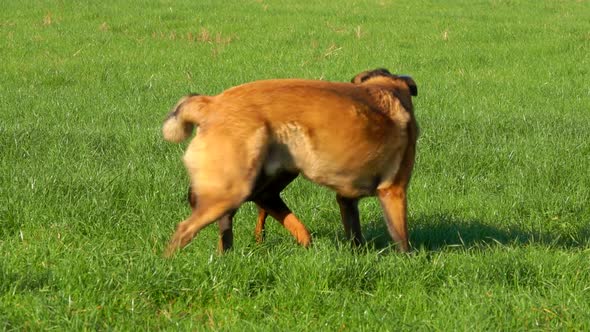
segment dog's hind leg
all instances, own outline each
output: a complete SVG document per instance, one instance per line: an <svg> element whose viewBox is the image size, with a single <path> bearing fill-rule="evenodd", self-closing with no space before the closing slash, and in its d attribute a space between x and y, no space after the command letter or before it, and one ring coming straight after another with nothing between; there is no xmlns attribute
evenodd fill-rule
<svg viewBox="0 0 590 332"><path fill-rule="evenodd" d="M358 198L347 198L337 194L336 199L340 209L341 219L347 238L351 241L354 246L358 246L363 245L364 241L361 230L359 213L358 206Z"/></svg>
<svg viewBox="0 0 590 332"><path fill-rule="evenodd" d="M223 215L218 221L219 231L219 235L218 252L224 252L230 249L233 245L233 229L232 231L233 218L236 212L235 210ZM196 196L192 191L192 186L189 186L188 191L188 198L189 204L191 208L195 209L197 205L197 201Z"/></svg>
<svg viewBox="0 0 590 332"><path fill-rule="evenodd" d="M191 208L193 209L195 208L197 203L196 198L192 191L192 187L193 186L189 185L188 190L187 199Z"/></svg>
<svg viewBox="0 0 590 332"><path fill-rule="evenodd" d="M283 201L278 193L273 193L271 194L261 195L255 198L254 201L258 206L269 214L283 225L295 238L298 243L307 248L311 242L311 236L309 232L302 222L296 217Z"/></svg>
<svg viewBox="0 0 590 332"><path fill-rule="evenodd" d="M228 215L238 207L248 194L242 196L224 197L215 196L211 197L207 197L203 195L199 195L198 202L190 217L178 225L174 234L171 239L164 256L169 257L173 255L175 251L186 246L201 229L214 222L224 215Z"/></svg>
<svg viewBox="0 0 590 332"><path fill-rule="evenodd" d="M253 130L245 126L233 131L219 129L215 130L204 126L188 147L184 157L184 162L191 178L192 188L191 205L195 205L189 218L179 224L164 255L169 257L177 250L187 245L200 230L225 215L233 213L250 195L264 155L264 148L268 135L265 127L259 127ZM227 227L231 228L231 223L226 223L222 228L227 235ZM231 162L227 161L228 156L233 156Z"/></svg>
<svg viewBox="0 0 590 332"><path fill-rule="evenodd" d="M299 244L307 247L311 241L311 237L303 224L291 211L280 197L280 192L297 177L297 173L284 172L280 172L271 176L267 175L263 171L258 178L250 200L254 201L258 206L259 210L255 232L256 241L259 243L263 242L266 219L269 214L283 225L295 238Z"/></svg>
<svg viewBox="0 0 590 332"><path fill-rule="evenodd" d="M218 221L219 230L219 234L218 251L220 252L224 252L230 249L233 245L233 229L232 231L233 220L236 210L234 210L222 216Z"/></svg>

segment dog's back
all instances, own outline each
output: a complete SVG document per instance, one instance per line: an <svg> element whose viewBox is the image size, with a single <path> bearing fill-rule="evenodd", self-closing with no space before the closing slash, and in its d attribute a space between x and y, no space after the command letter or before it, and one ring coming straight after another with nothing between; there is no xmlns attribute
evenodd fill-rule
<svg viewBox="0 0 590 332"><path fill-rule="evenodd" d="M228 90L212 99L208 107L212 118L223 118L223 126L231 132L238 131L245 126L267 127L270 133L268 151L263 168L268 172L284 169L301 173L313 181L328 186L347 196L372 195L379 185L397 171L402 152L408 142L408 126L413 126L411 110L406 110L397 98L389 92L374 86L361 86L353 84L303 80L268 80L245 84ZM220 122L212 121L203 124L204 130Z"/></svg>

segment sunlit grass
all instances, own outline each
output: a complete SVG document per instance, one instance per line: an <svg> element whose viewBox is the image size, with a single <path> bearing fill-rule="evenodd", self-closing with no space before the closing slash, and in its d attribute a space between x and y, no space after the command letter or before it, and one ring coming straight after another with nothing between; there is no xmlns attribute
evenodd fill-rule
<svg viewBox="0 0 590 332"><path fill-rule="evenodd" d="M139 1L82 3L60 2L7 2L0 15L0 329L62 329L305 330L589 330L590 317L590 205L590 135L590 66L589 3L582 1L455 1L449 2L361 1L299 3L266 1ZM160 257L174 226L189 213L185 197L187 181L181 158L185 146L163 142L159 128L170 107L186 92L213 94L249 80L277 77L294 77L346 81L358 72L377 67L412 75L420 87L415 109L421 129L417 162L409 193L412 255L401 255L392 250L377 200L361 201L362 230L369 243L366 250L352 251L346 243L333 193L299 178L282 196L313 233L313 247L301 249L279 224L269 220L266 243L257 246L253 236L255 208L247 203L235 217L235 250L223 256L216 255L217 227L209 227L171 261Z"/></svg>

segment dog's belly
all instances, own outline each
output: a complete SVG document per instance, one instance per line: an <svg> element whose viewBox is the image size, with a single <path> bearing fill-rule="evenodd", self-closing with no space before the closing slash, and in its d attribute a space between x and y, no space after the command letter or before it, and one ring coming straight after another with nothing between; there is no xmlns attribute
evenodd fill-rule
<svg viewBox="0 0 590 332"><path fill-rule="evenodd" d="M370 176L361 177L355 176L347 176L343 174L328 174L310 177L304 174L304 176L314 182L325 186L335 191L342 196L347 197L355 198L374 195L375 191L380 180L377 176L372 177Z"/></svg>
<svg viewBox="0 0 590 332"><path fill-rule="evenodd" d="M395 158L397 160L390 160L387 164L372 160L367 160L363 167L352 167L348 165L334 163L336 164L316 163L315 167L309 167L305 164L299 169L302 175L312 181L330 188L342 196L347 197L356 197L373 196L378 188L389 186L392 182L395 175L399 169L400 161Z"/></svg>
<svg viewBox="0 0 590 332"><path fill-rule="evenodd" d="M263 171L270 176L283 172L300 173L306 178L318 184L328 187L346 197L356 197L371 196L375 194L377 188L389 185L398 171L401 160L400 142L399 138L394 142L363 147L340 144L333 145L321 140L314 140L306 128L293 122L279 128L275 132L275 140L270 146L263 165Z"/></svg>
<svg viewBox="0 0 590 332"><path fill-rule="evenodd" d="M281 159L282 153L276 153L273 151L268 157L263 166L263 171L265 176L272 177L286 173L300 173L304 177L311 181L329 188L346 197L361 197L374 195L375 191L381 182L381 176L374 174L364 174L360 175L345 171L332 169L329 167L322 167L308 159L297 158L298 165L291 161L292 157L290 156L286 159Z"/></svg>

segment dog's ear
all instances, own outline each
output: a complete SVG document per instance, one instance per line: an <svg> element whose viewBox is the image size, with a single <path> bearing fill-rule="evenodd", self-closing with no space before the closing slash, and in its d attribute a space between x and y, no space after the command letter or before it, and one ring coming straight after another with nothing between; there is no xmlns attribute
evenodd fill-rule
<svg viewBox="0 0 590 332"><path fill-rule="evenodd" d="M397 77L404 81L407 85L410 91L410 94L413 96L417 96L418 91L417 86L415 82L412 78L412 77L405 75L401 75Z"/></svg>
<svg viewBox="0 0 590 332"><path fill-rule="evenodd" d="M359 74L352 78L351 83L358 84L359 84L373 77L382 76L392 77L393 76L387 69L383 68L378 68L378 69L367 71L365 71Z"/></svg>

